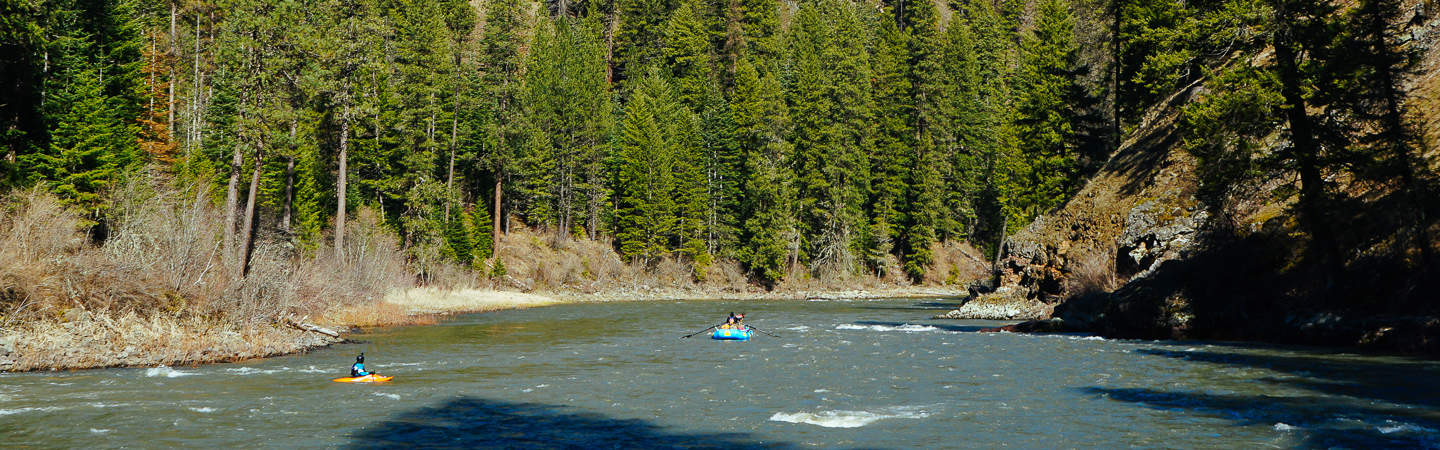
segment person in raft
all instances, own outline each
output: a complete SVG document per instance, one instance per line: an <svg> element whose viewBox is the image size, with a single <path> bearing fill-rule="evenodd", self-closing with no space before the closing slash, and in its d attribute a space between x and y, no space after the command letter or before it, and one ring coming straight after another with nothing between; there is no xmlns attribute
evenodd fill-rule
<svg viewBox="0 0 1440 450"><path fill-rule="evenodd" d="M364 356L362 352L361 354L357 356L356 361L351 368L351 377L360 377L372 374L367 371L364 366Z"/></svg>
<svg viewBox="0 0 1440 450"><path fill-rule="evenodd" d="M720 327L722 329L731 329L736 328L737 321L735 312L731 312L725 321Z"/></svg>
<svg viewBox="0 0 1440 450"><path fill-rule="evenodd" d="M732 316L733 322L733 328L741 330L745 330L746 326L743 322L744 316L743 312Z"/></svg>

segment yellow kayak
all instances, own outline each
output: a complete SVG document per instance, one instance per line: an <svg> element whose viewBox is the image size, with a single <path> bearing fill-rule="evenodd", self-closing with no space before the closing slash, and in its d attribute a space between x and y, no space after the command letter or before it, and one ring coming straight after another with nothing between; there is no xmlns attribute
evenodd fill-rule
<svg viewBox="0 0 1440 450"><path fill-rule="evenodd" d="M374 374L371 374L359 377L345 377L332 379L334 382L353 383L378 382L384 382L389 381L395 377L391 376L382 376Z"/></svg>

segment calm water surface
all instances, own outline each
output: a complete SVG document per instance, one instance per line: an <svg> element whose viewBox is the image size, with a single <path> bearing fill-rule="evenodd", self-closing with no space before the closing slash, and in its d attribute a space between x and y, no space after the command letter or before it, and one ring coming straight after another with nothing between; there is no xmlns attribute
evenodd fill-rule
<svg viewBox="0 0 1440 450"><path fill-rule="evenodd" d="M1188 342L1106 340L1084 335L1031 335L976 333L993 322L929 320L947 301L925 300L873 300L865 301L757 302L689 301L574 305L461 316L437 326L387 329L360 336L362 343L340 345L306 354L238 364L0 375L0 443L23 447L379 447L399 445L570 448L697 447L858 448L1055 447L1438 447L1440 438L1440 363L1395 357L1358 356L1326 350ZM746 311L748 323L781 336L734 342L679 337L720 321L729 311ZM373 385L332 383L363 350L372 369L398 377L392 383Z"/></svg>

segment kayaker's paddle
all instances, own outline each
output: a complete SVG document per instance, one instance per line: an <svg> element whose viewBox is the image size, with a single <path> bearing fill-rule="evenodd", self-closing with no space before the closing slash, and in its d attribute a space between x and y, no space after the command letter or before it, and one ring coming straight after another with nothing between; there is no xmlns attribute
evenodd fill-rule
<svg viewBox="0 0 1440 450"><path fill-rule="evenodd" d="M747 323L746 327L756 331L758 331L769 336L773 337L780 338L780 336L773 334L749 325Z"/></svg>
<svg viewBox="0 0 1440 450"><path fill-rule="evenodd" d="M713 325L705 329L695 333L689 334L691 335L682 336L682 338L687 338L703 333L719 326L718 323L717 325Z"/></svg>

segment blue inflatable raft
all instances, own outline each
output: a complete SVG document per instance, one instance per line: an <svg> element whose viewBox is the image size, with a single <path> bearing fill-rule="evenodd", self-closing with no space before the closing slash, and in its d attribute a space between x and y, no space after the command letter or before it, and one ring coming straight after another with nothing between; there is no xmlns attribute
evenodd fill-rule
<svg viewBox="0 0 1440 450"><path fill-rule="evenodd" d="M747 329L724 329L716 328L712 334L712 339L721 340L748 340L754 331Z"/></svg>

